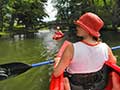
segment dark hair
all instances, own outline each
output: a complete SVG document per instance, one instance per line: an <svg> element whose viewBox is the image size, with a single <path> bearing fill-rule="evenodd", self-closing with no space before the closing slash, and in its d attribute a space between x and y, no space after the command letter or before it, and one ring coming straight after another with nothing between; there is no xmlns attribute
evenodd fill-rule
<svg viewBox="0 0 120 90"><path fill-rule="evenodd" d="M103 41L101 39L93 36L93 40L98 41L98 42Z"/></svg>

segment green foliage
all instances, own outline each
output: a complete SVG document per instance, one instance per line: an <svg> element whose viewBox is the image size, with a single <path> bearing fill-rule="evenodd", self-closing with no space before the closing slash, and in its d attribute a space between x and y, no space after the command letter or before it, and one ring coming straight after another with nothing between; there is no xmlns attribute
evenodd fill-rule
<svg viewBox="0 0 120 90"><path fill-rule="evenodd" d="M28 28L26 29L31 28L33 29L44 23L42 21L43 17L48 16L45 11L44 8L44 4L48 1L46 0L1 0L0 3L0 26L1 28L2 26L1 31L3 30L3 26L6 30L12 30L14 26L14 24L19 25L25 25L25 28Z"/></svg>
<svg viewBox="0 0 120 90"><path fill-rule="evenodd" d="M93 12L97 14L104 20L105 24L106 27L110 25L113 27L111 28L115 28L119 26L120 24L120 1L118 0L52 0L52 4L53 3L55 8L57 8L58 12L56 16L57 16L57 19L58 21L67 23L68 25L73 23L73 20L77 20L75 19L79 18L79 16L86 12Z"/></svg>
<svg viewBox="0 0 120 90"><path fill-rule="evenodd" d="M23 24L27 27L25 28L30 28L28 27L33 28L37 25L40 25L42 21L43 17L47 16L47 15L44 11L44 3L40 2L42 1L36 0L20 0L20 2L15 2L13 8L17 9L16 10L15 16L16 16L18 24Z"/></svg>

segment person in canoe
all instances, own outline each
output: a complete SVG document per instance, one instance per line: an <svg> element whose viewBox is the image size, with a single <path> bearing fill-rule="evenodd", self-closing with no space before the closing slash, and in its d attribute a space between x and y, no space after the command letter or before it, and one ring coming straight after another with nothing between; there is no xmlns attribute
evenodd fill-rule
<svg viewBox="0 0 120 90"><path fill-rule="evenodd" d="M62 56L61 56L60 60L55 60L56 65L53 72L54 77L59 77L65 70L64 77L68 79L65 83L64 86L68 88L65 90L104 90L107 84L107 79L105 79L109 76L103 75L104 69L103 71L104 63L108 60L110 60L111 63L116 63L116 59L113 54L109 46L105 43L101 42L100 38L99 40L100 34L99 32L104 25L104 22L95 14L90 12L86 12L88 13L83 14L78 20L74 22L76 26L77 34L77 36L82 37L82 40L79 41L74 43L69 43L69 44L65 49ZM66 89L62 89L60 90L64 90ZM117 89L112 89L115 90Z"/></svg>
<svg viewBox="0 0 120 90"><path fill-rule="evenodd" d="M59 40L60 38L64 37L64 35L60 29L59 25L58 27L57 25L55 33L53 36L54 41L55 40Z"/></svg>

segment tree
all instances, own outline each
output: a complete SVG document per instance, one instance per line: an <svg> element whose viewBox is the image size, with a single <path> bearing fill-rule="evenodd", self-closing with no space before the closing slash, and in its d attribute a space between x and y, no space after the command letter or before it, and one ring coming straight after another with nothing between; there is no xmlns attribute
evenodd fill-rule
<svg viewBox="0 0 120 90"><path fill-rule="evenodd" d="M0 0L0 31L3 31L4 29L5 23L4 22L4 18L6 14L6 5L8 2L8 0Z"/></svg>
<svg viewBox="0 0 120 90"><path fill-rule="evenodd" d="M44 2L45 4L46 0L40 0L42 1L38 0L16 0L13 5L12 8L16 11L13 13L13 17L14 16L17 23L18 24L26 25L25 26L26 29L32 28L31 29L35 28L35 27L40 25L42 22L43 17L47 16L47 15L44 10Z"/></svg>
<svg viewBox="0 0 120 90"><path fill-rule="evenodd" d="M45 12L44 9L44 4L48 1L46 0L1 0L0 3L0 28L1 30L5 29L9 31L12 31L13 30L15 25L17 26L20 25L24 26L25 29L35 29L37 26L37 28L42 24L44 23L42 21L43 17L48 16Z"/></svg>

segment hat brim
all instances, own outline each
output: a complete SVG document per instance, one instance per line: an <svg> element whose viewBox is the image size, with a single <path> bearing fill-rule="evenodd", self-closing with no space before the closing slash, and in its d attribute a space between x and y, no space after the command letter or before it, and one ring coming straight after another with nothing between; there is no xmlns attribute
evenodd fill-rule
<svg viewBox="0 0 120 90"><path fill-rule="evenodd" d="M95 31L91 29L78 20L74 22L74 24L79 26L89 33L89 34L98 38L99 36L100 38L100 33L98 32L93 32Z"/></svg>

